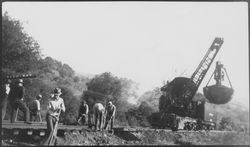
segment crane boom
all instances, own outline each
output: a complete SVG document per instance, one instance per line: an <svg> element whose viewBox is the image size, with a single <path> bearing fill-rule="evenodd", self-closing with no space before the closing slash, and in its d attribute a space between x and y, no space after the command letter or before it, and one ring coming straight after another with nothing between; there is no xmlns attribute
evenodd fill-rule
<svg viewBox="0 0 250 147"><path fill-rule="evenodd" d="M223 38L220 38L216 37L211 46L204 57L191 77L191 78L195 84L196 85L196 89L194 93L197 91L200 85L208 70L217 54L222 45L224 41Z"/></svg>

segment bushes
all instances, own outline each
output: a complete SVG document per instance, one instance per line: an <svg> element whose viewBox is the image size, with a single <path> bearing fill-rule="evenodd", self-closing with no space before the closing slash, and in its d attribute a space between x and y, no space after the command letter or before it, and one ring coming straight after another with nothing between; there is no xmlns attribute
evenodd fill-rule
<svg viewBox="0 0 250 147"><path fill-rule="evenodd" d="M230 117L222 117L222 118L219 124L219 130L225 130L229 131L233 130L234 124L232 121Z"/></svg>
<svg viewBox="0 0 250 147"><path fill-rule="evenodd" d="M93 105L98 102L102 103L105 106L108 101L111 100L115 105L117 109L115 118L116 120L115 122L120 124L118 125L127 125L126 117L125 113L132 105L128 102L128 98L131 97L137 97L136 93L135 91L137 86L136 83L128 79L124 78L120 78L113 75L109 72L106 72L99 75L97 75L93 78L87 83L88 89L88 90L83 92L82 99L86 100L89 106L90 111L91 113L92 107Z"/></svg>
<svg viewBox="0 0 250 147"><path fill-rule="evenodd" d="M154 111L154 109L146 102L142 102L138 108L132 108L128 110L127 115L128 120L129 124L129 125L136 126L148 127L151 126L148 120L148 118Z"/></svg>

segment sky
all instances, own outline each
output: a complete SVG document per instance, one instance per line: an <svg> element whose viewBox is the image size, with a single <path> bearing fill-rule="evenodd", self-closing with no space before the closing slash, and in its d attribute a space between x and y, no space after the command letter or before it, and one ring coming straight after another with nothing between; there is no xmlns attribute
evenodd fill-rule
<svg viewBox="0 0 250 147"><path fill-rule="evenodd" d="M171 80L179 76L190 77L200 62L216 36L224 38L224 43L198 90L200 93L207 83L215 68L215 62L219 60L227 70L231 82L234 89L234 94L232 102L239 102L244 105L249 107L249 77L248 12L248 6L247 2L4 2L2 8L3 14L6 10L11 17L19 20L23 22L24 30L36 40L37 40L42 49L42 54L52 57L71 66L77 73L92 74L100 74L104 72L111 72L114 76L129 78L139 84L139 94L154 88L163 86L163 81ZM225 85L229 86L226 79Z"/></svg>

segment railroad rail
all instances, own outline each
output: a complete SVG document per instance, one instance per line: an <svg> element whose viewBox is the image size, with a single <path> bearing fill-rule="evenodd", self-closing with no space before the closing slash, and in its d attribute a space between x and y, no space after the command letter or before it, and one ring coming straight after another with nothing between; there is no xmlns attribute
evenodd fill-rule
<svg viewBox="0 0 250 147"><path fill-rule="evenodd" d="M32 122L31 124L27 124L22 121L18 121L14 123L10 123L9 121L4 121L3 120L2 125L1 133L3 137L6 135L13 135L15 136L24 134L26 135L30 135L37 134L40 136L45 136L46 132L47 126L46 122ZM59 136L63 136L66 131L79 131L81 134L83 131L87 131L87 126L82 126L66 125L60 124L59 122L57 135Z"/></svg>
<svg viewBox="0 0 250 147"><path fill-rule="evenodd" d="M9 121L2 121L2 126L1 133L3 137L8 137L12 136L29 135L27 136L37 135L42 137L46 135L46 132L47 126L46 122L32 122L31 124L27 124L22 121L18 121L14 123L10 123ZM80 134L82 134L87 131L88 132L94 131L87 126L71 125L64 125L61 123L58 124L58 129L57 136L64 136L66 131L67 132L79 131ZM170 128L169 130L165 129L161 129L143 128L137 128L119 127L115 127L114 129L114 133L125 132L131 133L135 132L135 133L144 131L165 132L172 132L172 130ZM196 131L178 130L178 132L198 132ZM209 130L212 132L219 132L216 130Z"/></svg>

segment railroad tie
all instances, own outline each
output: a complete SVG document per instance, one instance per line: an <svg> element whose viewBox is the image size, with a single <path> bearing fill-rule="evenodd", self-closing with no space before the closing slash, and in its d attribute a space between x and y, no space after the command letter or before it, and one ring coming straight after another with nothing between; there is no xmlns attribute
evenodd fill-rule
<svg viewBox="0 0 250 147"><path fill-rule="evenodd" d="M19 134L19 130L14 130L13 134L16 135L18 135Z"/></svg>
<svg viewBox="0 0 250 147"><path fill-rule="evenodd" d="M33 130L28 130L27 133L28 135L32 135L33 134Z"/></svg>
<svg viewBox="0 0 250 147"><path fill-rule="evenodd" d="M45 136L45 131L43 130L41 130L39 135L41 136Z"/></svg>

